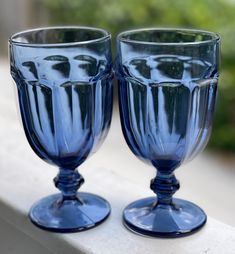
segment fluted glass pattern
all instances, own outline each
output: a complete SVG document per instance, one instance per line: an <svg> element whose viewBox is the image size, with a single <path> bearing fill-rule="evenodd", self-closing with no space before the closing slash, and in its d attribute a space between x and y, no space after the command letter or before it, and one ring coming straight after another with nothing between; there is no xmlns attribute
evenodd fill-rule
<svg viewBox="0 0 235 254"><path fill-rule="evenodd" d="M82 50L82 53L78 54L76 47L71 47L68 54L68 49L43 49L38 57L36 48L18 46L12 48L12 57L14 57L11 70L18 89L20 107L24 129L30 145L40 157L61 167L65 167L74 168L81 164L87 157L104 139L110 124L112 108L112 85L110 71L110 58L108 61L104 56L96 54L88 49Z"/></svg>
<svg viewBox="0 0 235 254"><path fill-rule="evenodd" d="M169 164L169 170L172 170L172 163L177 167L184 161L192 158L205 147L211 131L217 87L217 76L214 72L215 67L209 63L198 60L193 60L192 57L168 56L159 56L155 57L149 56L142 58L138 57L123 63L123 73L120 79L120 93L122 120L124 127L125 136L130 147L136 155L152 163L157 167L161 168L162 164Z"/></svg>

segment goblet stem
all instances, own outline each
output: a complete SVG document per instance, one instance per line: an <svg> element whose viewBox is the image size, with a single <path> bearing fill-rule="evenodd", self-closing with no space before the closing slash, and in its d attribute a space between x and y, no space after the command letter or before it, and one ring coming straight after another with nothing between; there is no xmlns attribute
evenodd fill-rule
<svg viewBox="0 0 235 254"><path fill-rule="evenodd" d="M90 193L80 192L78 196L77 190L84 182L83 178L76 169L60 168L58 175L54 178L55 186L60 190L62 194L55 194L44 198L34 204L30 211L29 216L32 222L40 228L55 232L60 232L64 233L82 231L93 227L99 224L107 218L110 212L110 206L107 201L100 197Z"/></svg>
<svg viewBox="0 0 235 254"><path fill-rule="evenodd" d="M175 173L165 174L158 170L155 178L151 180L150 188L156 193L158 200L157 199L157 204L165 205L169 205L172 204L172 198L174 194L180 187L179 181L176 178L174 174Z"/></svg>
<svg viewBox="0 0 235 254"><path fill-rule="evenodd" d="M58 174L54 179L55 186L60 190L63 196L63 200L77 200L81 202L82 201L78 200L77 193L77 191L81 186L84 182L84 179L80 173L75 169L60 168Z"/></svg>

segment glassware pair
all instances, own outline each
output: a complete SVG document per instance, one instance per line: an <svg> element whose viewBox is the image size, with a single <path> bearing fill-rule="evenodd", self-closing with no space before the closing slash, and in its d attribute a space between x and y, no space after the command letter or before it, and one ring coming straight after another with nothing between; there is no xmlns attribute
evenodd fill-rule
<svg viewBox="0 0 235 254"><path fill-rule="evenodd" d="M219 36L210 32L185 29L140 29L120 33L117 38L117 59L115 71L119 84L119 105L122 128L127 144L135 155L157 169L157 177L151 181L151 188L157 196L136 201L126 207L123 214L124 224L130 229L140 234L164 237L175 237L189 234L201 228L206 223L206 215L197 205L184 200L172 198L173 194L179 189L179 183L174 175L174 170L184 162L193 159L207 144L211 131L218 80L219 48ZM10 40L11 74L17 86L20 110L24 129L29 143L36 154L45 161L59 166L59 172L54 181L61 193L49 196L37 202L31 209L29 215L32 222L39 227L53 232L73 232L85 230L94 227L106 219L110 213L110 204L98 195L76 191L85 181L76 169L90 155L97 150L105 138L111 122L113 97L112 72L111 35L104 30L86 27L53 27L26 31L13 35Z"/></svg>

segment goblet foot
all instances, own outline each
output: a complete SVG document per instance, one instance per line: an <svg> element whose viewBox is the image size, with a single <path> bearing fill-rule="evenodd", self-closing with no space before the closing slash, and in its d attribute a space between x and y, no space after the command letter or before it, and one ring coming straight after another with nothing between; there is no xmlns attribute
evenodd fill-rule
<svg viewBox="0 0 235 254"><path fill-rule="evenodd" d="M96 195L88 193L79 192L77 198L72 200L63 200L61 194L56 194L43 198L33 205L29 213L30 220L37 226L48 231L66 233L82 231L92 228L98 225L106 219L109 215L111 210L108 202L104 199Z"/></svg>
<svg viewBox="0 0 235 254"><path fill-rule="evenodd" d="M156 237L162 237L169 238L185 236L193 233L200 229L206 222L207 217L203 210L199 207L191 202L179 199L173 199L172 204L168 205L157 204L157 197L151 197L139 200L138 200L128 205L125 209L123 215L124 225L129 229L134 232L142 235L146 235Z"/></svg>

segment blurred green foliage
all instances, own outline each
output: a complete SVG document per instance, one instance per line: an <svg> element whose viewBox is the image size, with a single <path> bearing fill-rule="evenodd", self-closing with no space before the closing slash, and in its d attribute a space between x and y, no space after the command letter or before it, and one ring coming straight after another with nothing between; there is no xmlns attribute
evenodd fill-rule
<svg viewBox="0 0 235 254"><path fill-rule="evenodd" d="M69 24L93 26L103 28L111 32L113 36L113 43L115 43L115 36L121 31L128 29L143 27L157 27L161 26L170 27L186 27L210 30L217 32L221 35L222 46L221 49L221 73L218 99L213 131L210 143L210 147L235 152L235 54L235 0L138 0L45 0L43 3L49 11L50 23L54 25L57 24Z"/></svg>

